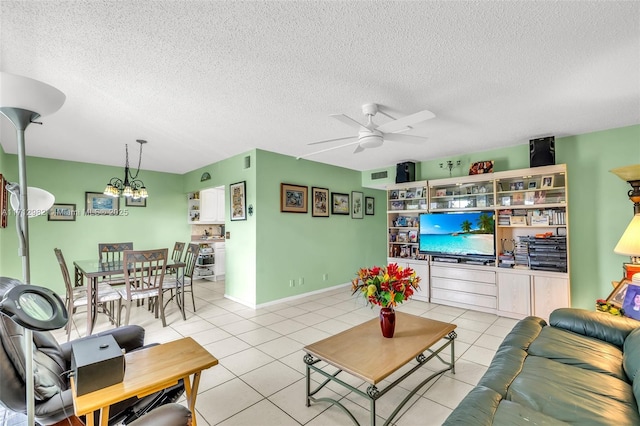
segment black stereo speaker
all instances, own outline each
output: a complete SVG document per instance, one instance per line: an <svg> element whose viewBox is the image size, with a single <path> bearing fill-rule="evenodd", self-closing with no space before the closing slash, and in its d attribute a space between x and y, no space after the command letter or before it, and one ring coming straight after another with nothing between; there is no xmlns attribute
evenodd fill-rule
<svg viewBox="0 0 640 426"><path fill-rule="evenodd" d="M411 162L405 162L401 163L398 163L397 166L396 179L396 183L400 183L409 182L415 181L415 163Z"/></svg>
<svg viewBox="0 0 640 426"><path fill-rule="evenodd" d="M74 378L77 396L83 395L94 391L123 381L125 369L125 362L123 353L112 335L105 336L92 337L71 344L72 353L71 368Z"/></svg>
<svg viewBox="0 0 640 426"><path fill-rule="evenodd" d="M555 138L552 136L543 138L533 139L529 141L530 155L530 167L546 166L555 164Z"/></svg>

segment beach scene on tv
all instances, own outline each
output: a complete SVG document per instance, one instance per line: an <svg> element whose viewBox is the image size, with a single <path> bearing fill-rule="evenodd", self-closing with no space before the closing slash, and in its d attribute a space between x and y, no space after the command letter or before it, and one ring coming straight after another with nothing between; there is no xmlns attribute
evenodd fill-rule
<svg viewBox="0 0 640 426"><path fill-rule="evenodd" d="M419 252L457 255L495 256L494 231L494 221L493 216L484 212L467 212L463 213L437 213L420 215L419 230Z"/></svg>

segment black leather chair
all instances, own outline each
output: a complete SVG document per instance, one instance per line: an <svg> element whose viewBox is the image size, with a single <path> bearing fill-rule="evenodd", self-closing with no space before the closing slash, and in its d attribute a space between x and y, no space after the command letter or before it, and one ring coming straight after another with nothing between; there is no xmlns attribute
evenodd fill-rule
<svg viewBox="0 0 640 426"><path fill-rule="evenodd" d="M68 376L71 366L71 343L103 335L112 335L121 348L128 352L143 347L145 331L141 326L131 325L114 329L70 342L59 344L50 332L33 331L33 371L35 394L35 420L42 425L54 424L74 414L72 395ZM4 315L0 315L0 401L6 408L15 412L26 413L25 363L24 350L24 329ZM157 393L141 399L133 398L111 407L110 411L112 415L109 423L114 424L121 421L124 417L137 418L131 415L132 411L146 412L153 405L169 403L157 413L153 410L129 424L142 425L161 425L174 426L190 424L191 414L187 408L174 403L185 391L181 383L164 392L162 398L157 398ZM11 287L22 284L17 280L0 276L0 300ZM166 418L167 422L160 420Z"/></svg>

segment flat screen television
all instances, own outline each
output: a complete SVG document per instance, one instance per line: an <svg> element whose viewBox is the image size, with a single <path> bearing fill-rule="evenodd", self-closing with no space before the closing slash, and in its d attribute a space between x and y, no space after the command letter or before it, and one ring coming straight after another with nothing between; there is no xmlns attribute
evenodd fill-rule
<svg viewBox="0 0 640 426"><path fill-rule="evenodd" d="M462 212L460 213L424 213L419 215L419 251L426 254L447 256L495 257L495 239L494 235L495 227L493 214L486 212Z"/></svg>

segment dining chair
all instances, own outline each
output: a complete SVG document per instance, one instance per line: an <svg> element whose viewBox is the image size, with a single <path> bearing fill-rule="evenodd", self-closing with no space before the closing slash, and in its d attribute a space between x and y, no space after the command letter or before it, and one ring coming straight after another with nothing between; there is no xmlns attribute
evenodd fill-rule
<svg viewBox="0 0 640 426"><path fill-rule="evenodd" d="M57 248L53 248L59 264L65 285L66 294L65 301L65 306L69 315L69 320L65 328L67 333L67 340L69 342L72 324L71 316L76 312L76 308L84 306L88 308L87 288L84 286L74 287L72 283L67 265L61 250ZM103 313L107 314L112 324L118 325L118 321L115 315L114 308L114 302L120 300L120 294L107 283L99 283L95 300L96 306L93 306L97 313L98 306L102 306ZM110 308L105 307L108 302Z"/></svg>
<svg viewBox="0 0 640 426"><path fill-rule="evenodd" d="M165 306L172 299L179 294L178 302L183 314L183 319L185 319L184 308L180 303L184 304L184 292L190 292L191 294L194 313L196 311L195 304L192 281L195 268L200 248L199 244L189 244L186 251L184 259L185 266L183 276L177 273L175 275L165 276L162 287L164 293L165 292L170 291L171 297L165 302ZM174 289L176 293L174 296Z"/></svg>
<svg viewBox="0 0 640 426"><path fill-rule="evenodd" d="M122 298L121 303L125 301L124 306L119 303L118 310L118 318L120 319L122 306L126 309L125 325L129 324L131 309L131 305L133 300L139 301L148 298L154 301L156 319L160 315L163 327L167 325L164 314L162 283L166 272L166 267L168 255L168 248L163 249L145 250L125 250L123 253L124 274L125 286L117 289Z"/></svg>
<svg viewBox="0 0 640 426"><path fill-rule="evenodd" d="M174 262L180 262L184 251L185 243L181 242L175 242L171 258ZM177 273L176 268L168 268L166 274L167 275Z"/></svg>
<svg viewBox="0 0 640 426"><path fill-rule="evenodd" d="M123 260L123 254L124 250L133 250L133 242L125 242L123 243L98 243L98 250L99 254L98 257L100 263L111 263L118 262ZM121 275L114 275L107 277L103 277L102 281L110 284L111 285L124 285L124 277Z"/></svg>

